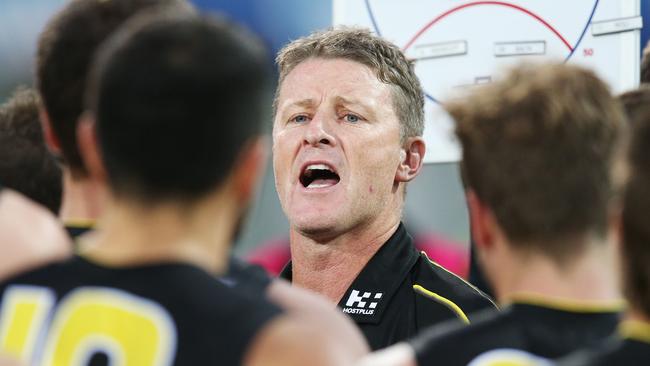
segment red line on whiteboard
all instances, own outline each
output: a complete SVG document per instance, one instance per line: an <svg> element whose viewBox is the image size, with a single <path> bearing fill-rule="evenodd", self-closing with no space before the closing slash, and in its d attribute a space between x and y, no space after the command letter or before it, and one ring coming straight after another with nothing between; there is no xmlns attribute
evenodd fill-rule
<svg viewBox="0 0 650 366"><path fill-rule="evenodd" d="M555 34L566 46L570 51L574 51L572 47L562 35L551 25L538 15L527 9L511 3L496 1L478 1L470 3L464 4L451 9L439 15L417 32L412 38L403 48L404 52L413 45L414 42L428 29L446 17L456 12L466 8L485 5L492 5L508 7L524 13L534 18Z"/></svg>

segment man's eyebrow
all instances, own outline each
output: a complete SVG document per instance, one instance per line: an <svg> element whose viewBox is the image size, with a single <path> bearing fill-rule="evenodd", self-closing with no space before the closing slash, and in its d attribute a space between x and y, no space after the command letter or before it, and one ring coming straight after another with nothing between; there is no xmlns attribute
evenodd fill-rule
<svg viewBox="0 0 650 366"><path fill-rule="evenodd" d="M368 116L366 117L374 117L374 113L372 108L365 103L357 99L352 99L346 98L342 96L337 96L335 99L336 104L339 105L353 105L353 106L361 108L361 112L362 112Z"/></svg>
<svg viewBox="0 0 650 366"><path fill-rule="evenodd" d="M316 103L313 99L309 98L305 99L303 99L291 102L285 104L284 108L294 107L295 106L297 107L308 108L312 107L316 105Z"/></svg>
<svg viewBox="0 0 650 366"><path fill-rule="evenodd" d="M336 103L346 104L350 104L363 105L363 103L356 99L352 98L348 98L341 96L336 96L335 99Z"/></svg>

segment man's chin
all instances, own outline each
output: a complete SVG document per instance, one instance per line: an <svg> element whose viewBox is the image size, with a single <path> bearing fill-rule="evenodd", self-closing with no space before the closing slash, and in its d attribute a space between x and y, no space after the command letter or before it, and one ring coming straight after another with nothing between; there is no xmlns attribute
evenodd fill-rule
<svg viewBox="0 0 650 366"><path fill-rule="evenodd" d="M323 217L317 218L310 220L306 217L302 217L299 222L292 225L293 230L302 236L323 244L331 240L336 237L338 232L337 228L338 226L335 220L324 220Z"/></svg>

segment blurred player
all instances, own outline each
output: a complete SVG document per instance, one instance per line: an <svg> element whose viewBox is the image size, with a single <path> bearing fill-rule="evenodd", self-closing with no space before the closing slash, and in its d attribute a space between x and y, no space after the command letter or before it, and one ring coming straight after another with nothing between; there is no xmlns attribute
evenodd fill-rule
<svg viewBox="0 0 650 366"><path fill-rule="evenodd" d="M191 11L191 7L186 0L71 0L48 22L38 40L36 59L36 76L37 86L42 102L41 118L44 123L44 130L49 148L62 158L64 170L63 201L60 216L72 238L84 233L93 227L95 219L101 214L104 189L91 180L81 158L77 144L76 129L83 107L83 95L87 82L87 76L93 56L98 46L123 23L136 13L159 7L174 7L177 12Z"/></svg>
<svg viewBox="0 0 650 366"><path fill-rule="evenodd" d="M85 164L80 157L77 144L76 129L83 106L83 95L92 58L100 44L136 13L165 7L176 14L184 13L193 14L195 9L185 0L72 0L50 20L40 37L37 55L37 77L44 108L42 115L48 142L52 150L61 152L65 163L64 201L61 216L71 237L75 238L94 228L94 219L101 214L103 207L104 182L90 179ZM231 258L228 272L221 278L226 283L254 294L265 293L275 302L284 308L293 311L318 313L326 305L319 299L298 289L292 289L283 282L272 280L262 269L243 263L235 258ZM332 328L350 327L347 323L333 322ZM353 342L352 348L358 346Z"/></svg>
<svg viewBox="0 0 650 366"><path fill-rule="evenodd" d="M622 221L621 269L623 274L622 279L623 287L629 306L623 321L619 326L617 337L590 350L577 352L558 363L563 366L588 366L622 365L631 366L650 365L650 234L647 214L650 208L650 88L645 85L638 89L624 94L620 98L629 114L632 125L632 140L629 154L630 178L625 193ZM639 100L645 100L646 104L638 104Z"/></svg>
<svg viewBox="0 0 650 366"><path fill-rule="evenodd" d="M330 310L315 317L296 312L288 314L256 295L229 288L214 276L226 271L231 240L251 198L265 159L262 123L269 102L270 76L262 46L244 30L227 22L189 16L180 17L167 14L157 18L136 19L104 45L89 83L88 102L89 112L79 127L79 144L89 179L108 182L108 196L99 231L93 241L84 242L77 257L14 277L2 286L1 348L29 364L36 353L44 364L223 365L346 365L364 350L350 350L348 344L363 344L342 334L322 331L341 314Z"/></svg>
<svg viewBox="0 0 650 366"><path fill-rule="evenodd" d="M456 132L463 149L461 168L466 182L472 229L479 260L503 308L500 313L478 314L479 319L466 328L448 324L430 328L414 339L369 358L364 365L530 365L531 357L525 351L551 358L564 355L580 347L601 341L615 330L621 305L615 263L619 209L617 193L622 182L621 155L626 123L622 110L605 85L591 72L568 64L518 65L501 80L476 90L467 97L449 104L445 107L457 123Z"/></svg>
<svg viewBox="0 0 650 366"><path fill-rule="evenodd" d="M45 145L38 109L39 105L37 93L31 89L19 88L7 102L0 106L0 181L6 186L24 194L29 198L49 209L54 215L58 215L61 203L62 189L62 175L61 168L54 157Z"/></svg>

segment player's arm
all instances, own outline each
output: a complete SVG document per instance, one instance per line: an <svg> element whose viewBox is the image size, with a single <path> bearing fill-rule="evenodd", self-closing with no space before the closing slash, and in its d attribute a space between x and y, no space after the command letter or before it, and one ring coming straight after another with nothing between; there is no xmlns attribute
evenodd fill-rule
<svg viewBox="0 0 650 366"><path fill-rule="evenodd" d="M248 366L298 365L337 366L352 365L369 351L367 343L356 326L343 314L321 297L308 291L290 286L285 280L274 280L267 291L267 298L271 301L285 310L285 315L279 317L264 328L257 336L250 347L244 364Z"/></svg>
<svg viewBox="0 0 650 366"><path fill-rule="evenodd" d="M59 259L71 254L72 247L58 220L47 210L32 202L20 194L8 189L1 189L0 194L0 280L45 263Z"/></svg>
<svg viewBox="0 0 650 366"><path fill-rule="evenodd" d="M417 366L415 352L411 345L405 342L401 342L394 345L367 355L360 360L355 366Z"/></svg>
<svg viewBox="0 0 650 366"><path fill-rule="evenodd" d="M288 365L339 366L353 365L357 359L354 355L339 348L340 343L336 341L335 336L324 331L320 327L320 322L314 322L315 319L293 314L278 317L263 329L256 337L245 358L244 366L283 366Z"/></svg>
<svg viewBox="0 0 650 366"><path fill-rule="evenodd" d="M275 279L267 290L267 299L279 306L289 313L298 315L317 323L321 332L332 335L335 348L342 352L350 354L357 359L371 351L363 335L357 326L346 315L341 312L332 304L321 296L311 291L294 286L282 279Z"/></svg>

